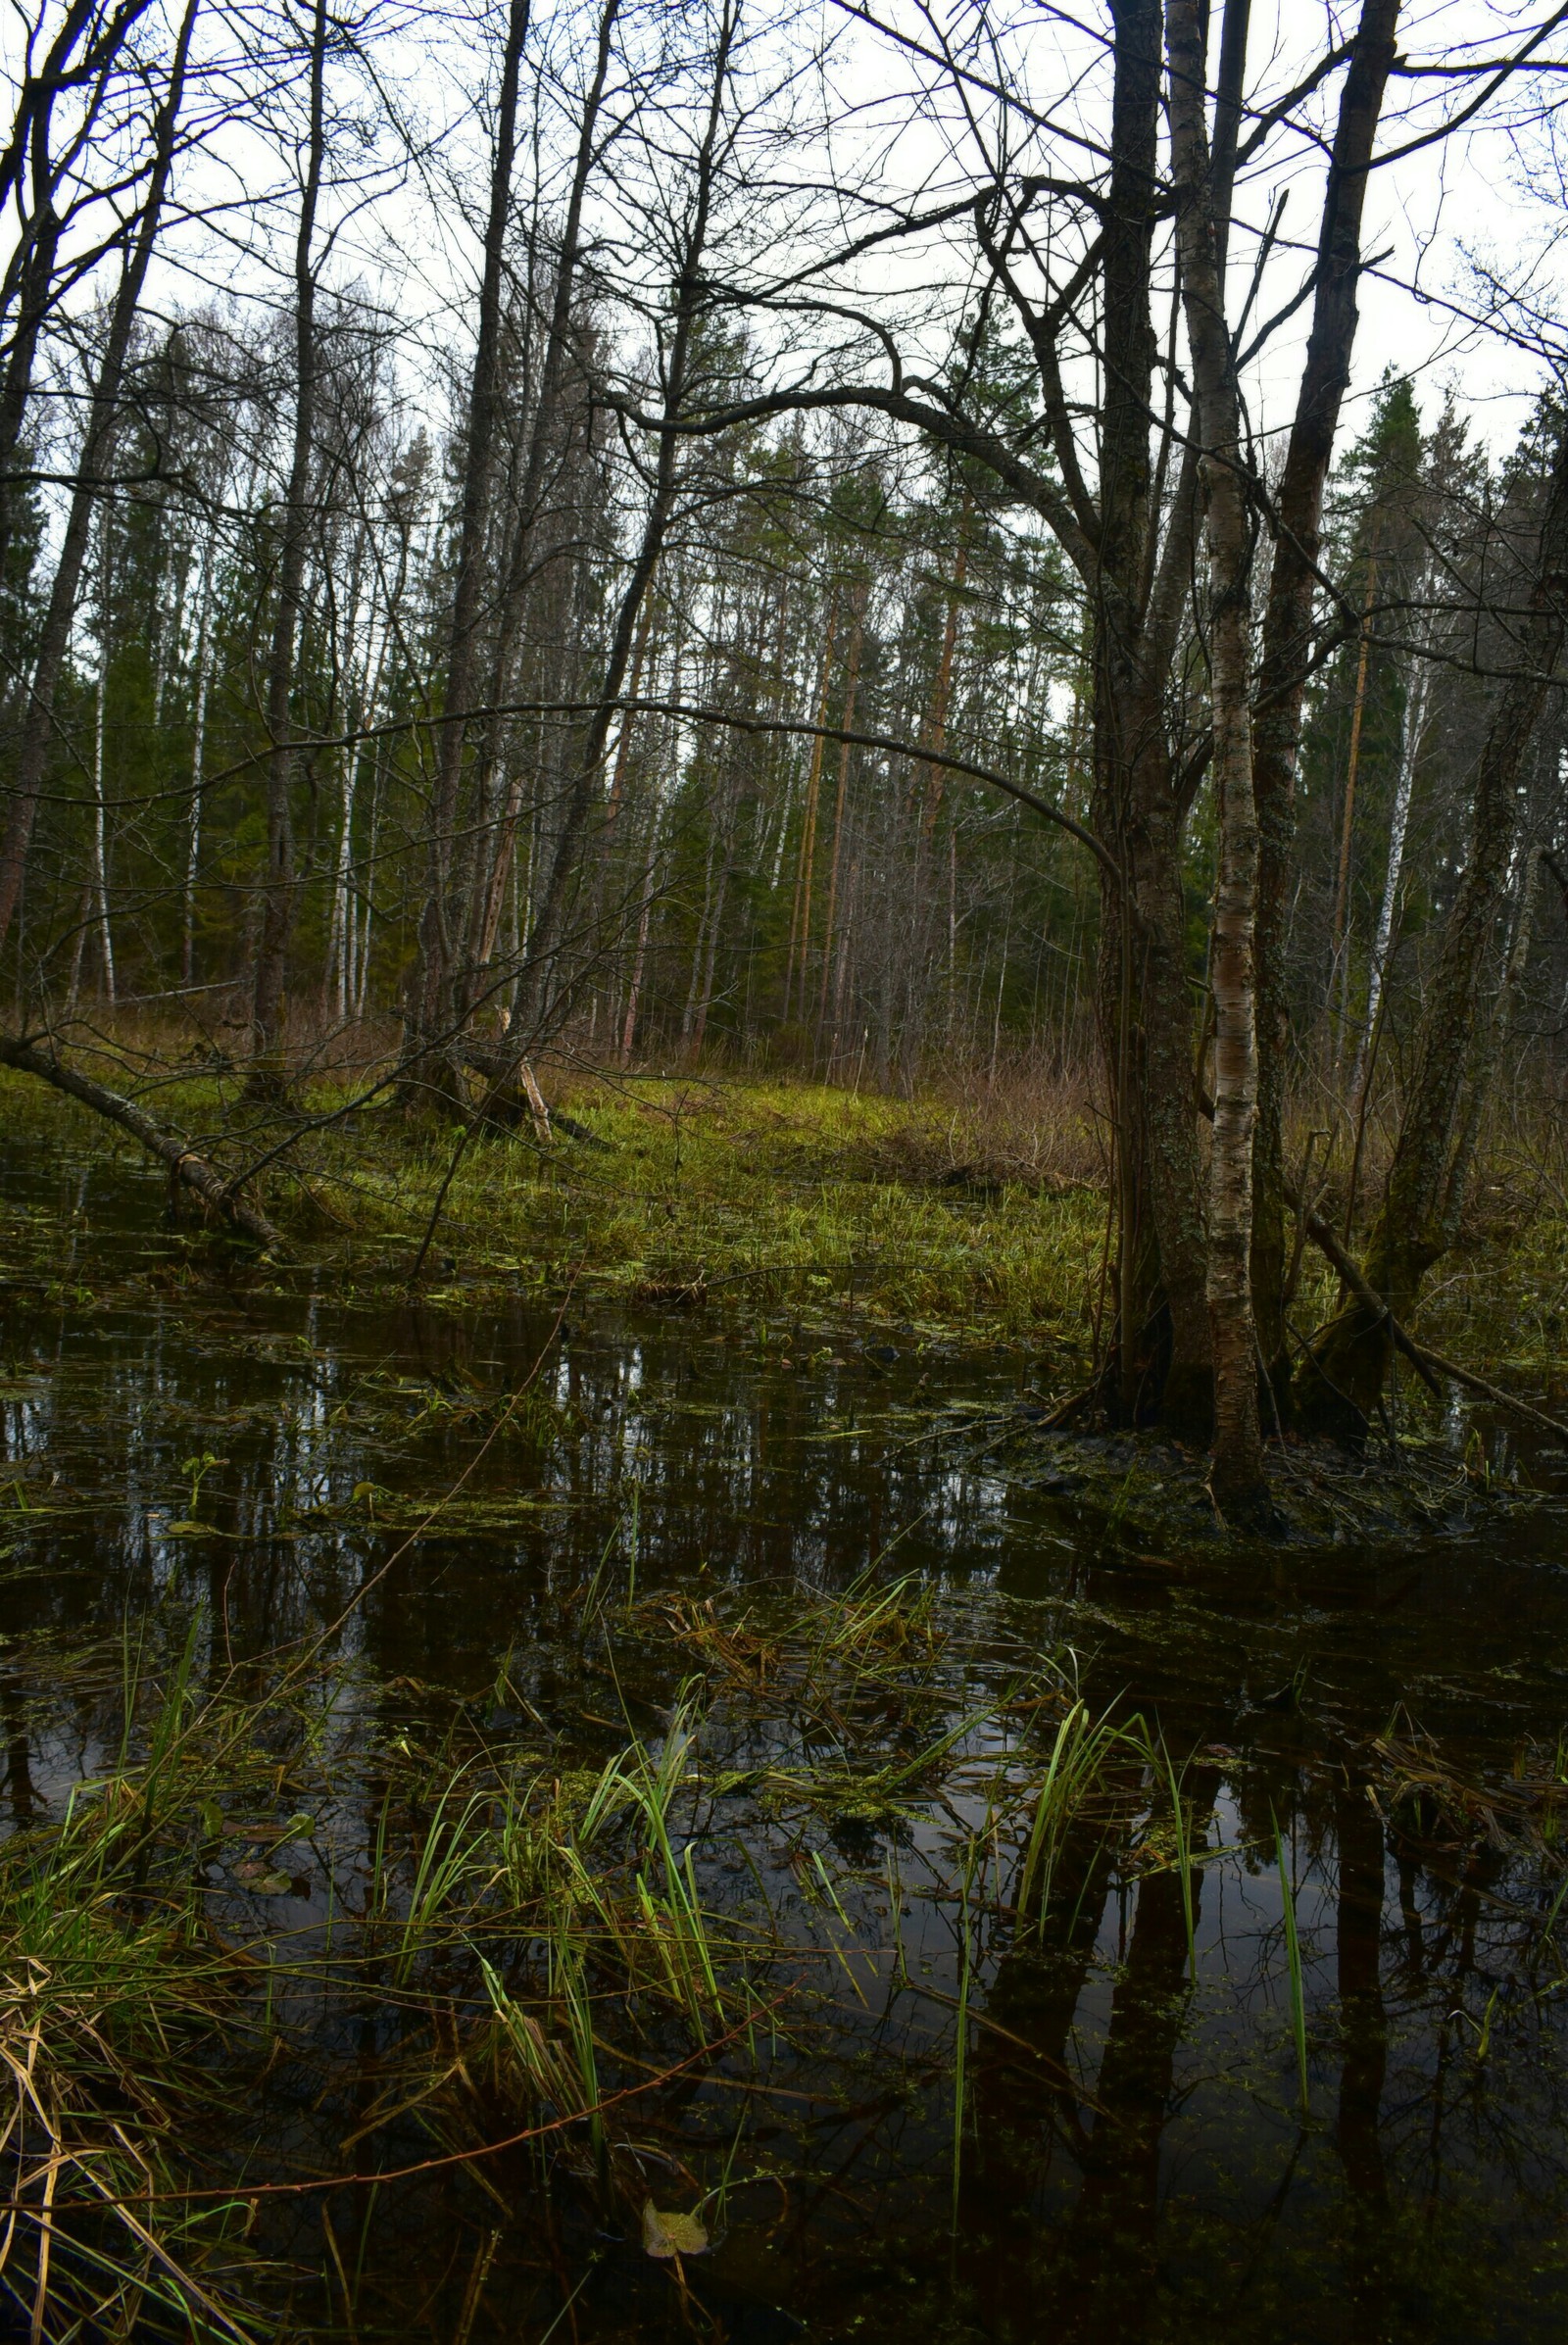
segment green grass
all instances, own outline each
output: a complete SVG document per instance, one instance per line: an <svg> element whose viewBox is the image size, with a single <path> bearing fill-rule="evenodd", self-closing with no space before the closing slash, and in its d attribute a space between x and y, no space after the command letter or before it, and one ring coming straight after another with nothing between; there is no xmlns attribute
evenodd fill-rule
<svg viewBox="0 0 1568 2345"><path fill-rule="evenodd" d="M953 1112L802 1086L667 1084L572 1099L571 1111L604 1147L564 1139L545 1152L524 1139L480 1137L470 1142L446 1193L438 1239L427 1255L425 1290L498 1282L550 1288L575 1273L580 1289L662 1307L702 1306L746 1320L784 1310L812 1325L849 1315L900 1324L931 1336L1079 1347L1102 1232L1103 1202L1089 1187L1065 1187L1024 1159L1001 1162ZM322 1155L367 1242L390 1241L411 1261L451 1162L453 1143L444 1136L411 1150L400 1134L368 1146L366 1127Z"/></svg>
<svg viewBox="0 0 1568 2345"><path fill-rule="evenodd" d="M805 1332L828 1341L848 1323L937 1343L1002 1343L1047 1354L1052 1387L1069 1382L1090 1346L1102 1293L1106 1207L1096 1124L1074 1087L1016 1079L994 1090L897 1100L790 1080L691 1078L557 1081L554 1099L601 1145L564 1135L542 1148L531 1132L464 1136L434 1122L410 1122L387 1098L303 1135L260 1179L260 1200L287 1229L297 1253L364 1293L411 1282L435 1305L530 1295L557 1299L568 1280L577 1297L706 1313L794 1342ZM1497 1159L1481 1167L1463 1236L1423 1297L1416 1333L1482 1372L1517 1378L1560 1406L1568 1296L1568 1202L1551 1164L1499 1142ZM250 1130L214 1077L172 1072L150 1090L150 1104L198 1140L231 1126L216 1159L232 1172L277 1141L272 1129ZM135 1146L22 1076L0 1073L0 1098L10 1128L146 1164ZM49 1212L0 1206L0 1240L13 1264L52 1268L61 1299L78 1299ZM1304 1331L1333 1313L1334 1279L1308 1246L1293 1319ZM321 1118L343 1103L344 1090L321 1083L302 1102Z"/></svg>
<svg viewBox="0 0 1568 2345"><path fill-rule="evenodd" d="M344 2166L406 2162L394 2125L415 2115L434 2154L538 2134L536 2215L561 2191L634 2234L651 2190L642 2137L662 2083L721 2070L754 2091L761 2037L829 2028L878 1941L879 1852L846 1858L834 1836L848 1818L946 1815L983 1791L987 1822L936 1880L965 1930L956 2051L955 2145L964 2125L964 2067L983 1919L997 1925L1029 1822L1046 1800L1062 1832L1102 1772L1051 1763L1052 1720L1070 1709L1071 1669L1049 1664L986 1694L927 1588L866 1576L841 1594L801 1592L760 1612L653 1595L609 1617L585 1605L582 1636L605 1648L611 1679L686 1671L653 1733L636 1729L596 1768L465 1731L421 1749L355 1715L353 1664L274 1655L263 1693L213 1674L203 1615L126 1654L104 1763L59 1807L0 1843L0 2159L17 2222L0 2259L0 2298L48 2345L89 2332L248 2343L266 2333L286 2275L246 2244L247 2219L271 2185L263 2085L274 2068L318 2069L337 2092L356 2068L343 2026L374 2016L376 2039ZM334 1882L331 1928L285 1918L288 1873L302 1867ZM668 2222L729 2185L734 2140L720 2169L660 2182ZM328 2226L323 2232L351 2323L356 2283ZM1080 1739L1107 1753L1113 1740L1089 1721Z"/></svg>
<svg viewBox="0 0 1568 2345"><path fill-rule="evenodd" d="M564 1137L542 1149L529 1132L467 1138L442 1126L410 1123L388 1100L313 1133L261 1180L261 1197L306 1256L337 1264L345 1281L366 1286L409 1279L440 1203L417 1282L427 1299L472 1300L480 1291L556 1293L571 1277L579 1294L678 1310L696 1304L742 1321L786 1312L808 1325L831 1325L848 1314L938 1338L1083 1348L1105 1226L1092 1136L1073 1100L1045 1093L970 1101L894 1100L789 1082L643 1081L576 1087L559 1100L601 1145ZM13 1126L146 1163L136 1148L23 1077L0 1075L0 1095ZM211 1078L161 1083L152 1103L160 1114L198 1137L221 1125L224 1106ZM27 1258L32 1217L13 1211L14 1259ZM324 1115L341 1096L323 1087L307 1103ZM225 1171L237 1170L244 1151L233 1140L220 1153Z"/></svg>
<svg viewBox="0 0 1568 2345"><path fill-rule="evenodd" d="M128 1654L122 1745L114 1764L76 1785L58 1820L19 1831L0 1845L0 2157L13 2220L0 2256L0 2311L8 2298L36 2340L75 2334L95 2319L111 2324L91 2332L243 2340L260 2333L248 2310L236 2206L199 2193L192 2199L182 2142L196 2125L223 2125L229 2116L213 2073L214 2048L242 2022L248 1961L210 1932L194 1863L222 1828L219 1788L230 1797L250 1770L231 1731L212 1736L213 1719L190 1686L194 1634L154 1679Z"/></svg>

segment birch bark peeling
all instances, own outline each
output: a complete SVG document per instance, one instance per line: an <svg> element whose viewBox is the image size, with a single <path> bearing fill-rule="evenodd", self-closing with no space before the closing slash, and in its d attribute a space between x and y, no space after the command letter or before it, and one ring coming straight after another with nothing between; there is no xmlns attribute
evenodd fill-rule
<svg viewBox="0 0 1568 2345"><path fill-rule="evenodd" d="M1214 1379L1214 1427L1211 1485L1220 1503L1252 1503L1264 1490L1250 1267L1253 1137L1257 1105L1254 935L1259 837L1253 792L1249 659L1252 533L1238 387L1219 265L1204 101L1205 58L1199 0L1171 0L1167 21L1172 156L1177 198L1177 231L1200 463L1210 609L1208 650L1214 776L1219 807L1219 859L1211 952L1214 1021L1214 1119L1208 1189L1208 1301Z"/></svg>

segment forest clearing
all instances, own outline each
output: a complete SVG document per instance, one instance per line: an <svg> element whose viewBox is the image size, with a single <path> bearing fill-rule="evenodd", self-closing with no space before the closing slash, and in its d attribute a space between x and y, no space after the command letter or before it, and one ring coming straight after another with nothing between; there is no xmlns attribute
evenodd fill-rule
<svg viewBox="0 0 1568 2345"><path fill-rule="evenodd" d="M1299 2345L1537 2345L1568 2315L1568 17L1552 0L31 0L7 23L0 250L0 2333L39 2345L597 2345L904 2335L911 2345L1195 2345L1221 2327Z"/></svg>

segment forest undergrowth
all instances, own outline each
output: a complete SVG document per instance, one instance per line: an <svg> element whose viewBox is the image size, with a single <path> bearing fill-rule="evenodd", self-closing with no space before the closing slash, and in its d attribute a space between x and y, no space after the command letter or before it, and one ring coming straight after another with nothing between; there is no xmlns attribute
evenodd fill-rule
<svg viewBox="0 0 1568 2345"><path fill-rule="evenodd" d="M426 1303L464 1307L490 1296L556 1298L568 1281L581 1298L710 1314L723 1323L782 1332L881 1324L916 1343L1010 1346L1038 1356L1042 1378L1064 1388L1088 1369L1108 1314L1103 1136L1086 1080L1024 1068L1000 1079L956 1079L906 1099L789 1079L713 1073L549 1078L550 1130L456 1128L407 1114L351 1070L301 1090L293 1123L261 1122L237 1106L223 1079L166 1060L149 1103L232 1179L268 1158L252 1189L288 1233L288 1259L270 1266L284 1278L307 1266L352 1295L416 1290ZM1559 1407L1568 1392L1568 1163L1561 1116L1545 1100L1494 1119L1460 1240L1411 1330L1424 1344ZM22 1076L0 1071L8 1128L146 1162L140 1150ZM1298 1246L1293 1325L1299 1343L1334 1312L1337 1280L1314 1245ZM10 1215L5 1244L13 1267L45 1270L60 1248L46 1221ZM1348 1224L1346 1171L1318 1154L1319 1211L1343 1229ZM1356 1166L1360 1197L1376 1197L1386 1135L1369 1123ZM188 1271L163 1264L159 1277L204 1276L200 1208L184 1198ZM105 1050L102 1066L122 1080L124 1057ZM1303 1142L1313 1115L1304 1103L1293 1119Z"/></svg>

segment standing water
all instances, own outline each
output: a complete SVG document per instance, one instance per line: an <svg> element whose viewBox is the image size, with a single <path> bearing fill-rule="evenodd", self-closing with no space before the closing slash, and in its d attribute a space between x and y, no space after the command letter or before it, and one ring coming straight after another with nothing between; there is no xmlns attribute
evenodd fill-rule
<svg viewBox="0 0 1568 2345"><path fill-rule="evenodd" d="M1538 2340L1568 2317L1567 1572L1555 1500L1421 1541L1248 1554L1081 1516L1068 1474L1042 1471L1016 1416L1019 1365L666 1316L416 1301L189 1265L155 1185L116 1162L12 1148L8 1162L0 1659L10 1850L53 1850L49 1911L4 1909L5 2058L24 2072L64 1968L60 1838L122 1802L139 1821L92 1924L196 1969L155 2115L137 2100L152 2027L13 2123L3 2332L27 2333L44 2239L54 2261L40 2335L470 2339L816 2338Z"/></svg>

